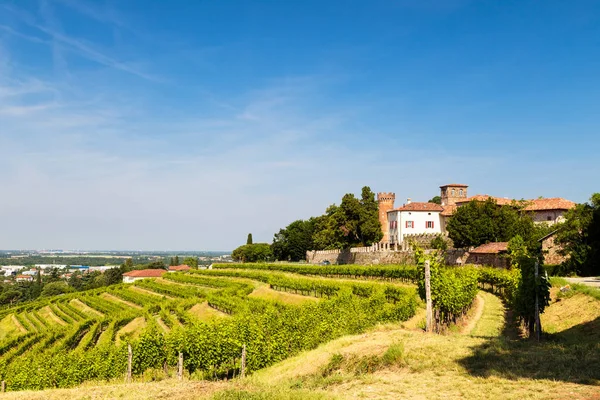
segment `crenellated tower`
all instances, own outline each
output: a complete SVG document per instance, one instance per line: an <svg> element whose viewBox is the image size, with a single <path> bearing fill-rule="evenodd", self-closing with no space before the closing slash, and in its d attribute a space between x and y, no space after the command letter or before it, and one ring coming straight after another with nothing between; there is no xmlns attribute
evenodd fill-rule
<svg viewBox="0 0 600 400"><path fill-rule="evenodd" d="M379 210L379 220L381 224L383 234L382 243L389 243L389 225L387 212L394 208L395 197L395 193L390 193L381 192L377 194L377 198Z"/></svg>

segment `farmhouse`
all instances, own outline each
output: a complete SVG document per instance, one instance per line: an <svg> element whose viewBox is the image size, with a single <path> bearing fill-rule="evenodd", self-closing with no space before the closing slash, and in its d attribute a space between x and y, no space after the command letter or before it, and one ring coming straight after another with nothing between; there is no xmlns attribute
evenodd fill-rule
<svg viewBox="0 0 600 400"><path fill-rule="evenodd" d="M191 267L187 265L183 264L181 265L173 266L169 266L169 272L188 271L192 268Z"/></svg>
<svg viewBox="0 0 600 400"><path fill-rule="evenodd" d="M136 270L128 272L123 274L123 283L131 283L139 280L151 278L156 278L160 277L168 271L161 269L145 269L143 270Z"/></svg>

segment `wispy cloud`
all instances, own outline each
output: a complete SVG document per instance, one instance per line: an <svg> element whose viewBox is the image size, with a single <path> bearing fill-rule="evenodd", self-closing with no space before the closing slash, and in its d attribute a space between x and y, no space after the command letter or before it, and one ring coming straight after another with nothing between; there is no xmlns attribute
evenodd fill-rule
<svg viewBox="0 0 600 400"><path fill-rule="evenodd" d="M140 69L135 66L136 62L120 60L113 56L109 55L107 51L103 51L93 44L85 40L64 34L58 30L57 23L53 17L48 3L43 2L41 9L46 22L39 22L35 17L23 10L10 7L5 4L4 9L18 17L20 21L32 28L49 36L53 40L47 41L34 36L28 35L17 30L3 25L3 30L15 36L35 42L49 44L54 47L54 57L60 59L60 52L64 47L64 50L69 51L102 65L122 71L153 82L160 82L161 78L155 74L149 73ZM59 61L64 63L64 59Z"/></svg>

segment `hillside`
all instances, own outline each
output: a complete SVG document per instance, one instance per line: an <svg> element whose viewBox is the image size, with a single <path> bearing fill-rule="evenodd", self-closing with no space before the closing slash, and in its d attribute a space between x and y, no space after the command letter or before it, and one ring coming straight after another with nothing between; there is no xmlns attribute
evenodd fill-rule
<svg viewBox="0 0 600 400"><path fill-rule="evenodd" d="M162 398L184 399L201 398L232 399L244 398L269 399L354 398L474 398L598 398L600 373L600 348L598 341L600 314L600 301L578 292L559 298L553 289L553 301L541 319L549 336L540 344L518 338L518 333L506 318L504 306L497 297L485 292L479 292L477 306L470 312L469 319L445 335L426 334L422 332L423 309L418 309L416 315L404 322L388 323L383 321L369 328L364 333L343 336L259 370L244 380L222 381L203 381L166 379L156 372L135 378L136 382L124 386L122 377L107 383L89 382L73 389L7 393L3 398L45 399L88 398L118 398L139 399ZM279 279L280 284L296 275L290 272L222 270L205 273L213 279L228 279L239 284L253 284L250 298L276 298L278 302L288 301L292 304L312 304L325 301L303 288L289 289L296 292L275 291L273 283L266 285L263 279ZM197 300L185 313L208 318L232 318ZM348 282L347 278L307 278L324 283ZM349 280L358 284L384 284L370 281ZM115 296L121 289L117 288L109 294ZM399 288L407 284L395 281ZM139 332L143 327L139 326L131 332ZM162 317L159 311L154 318Z"/></svg>

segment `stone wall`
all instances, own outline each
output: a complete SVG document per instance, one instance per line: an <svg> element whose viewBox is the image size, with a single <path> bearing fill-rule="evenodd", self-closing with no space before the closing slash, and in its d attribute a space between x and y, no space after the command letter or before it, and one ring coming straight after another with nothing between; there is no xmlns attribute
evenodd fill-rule
<svg viewBox="0 0 600 400"><path fill-rule="evenodd" d="M433 233L424 233L422 234L410 234L404 235L403 247L406 249L410 248L413 243L417 244L417 245L423 249L432 249L431 243L436 237L441 236L446 243L448 249L453 247L453 241L449 238L447 234Z"/></svg>
<svg viewBox="0 0 600 400"><path fill-rule="evenodd" d="M465 263L469 264L485 266L493 266L499 268L509 268L510 264L509 259L506 254L491 254L493 253L485 254L467 254Z"/></svg>
<svg viewBox="0 0 600 400"><path fill-rule="evenodd" d="M561 264L566 261L566 257L560 254L561 246L557 245L555 242L555 236L553 235L546 238L542 241L542 248L544 260L544 264L554 265Z"/></svg>
<svg viewBox="0 0 600 400"><path fill-rule="evenodd" d="M375 249L372 247L358 248L340 250L308 251L306 259L308 263L318 264L327 261L332 264L357 264L361 265L382 264L415 264L414 252L410 250ZM463 250L455 249L451 249L445 252L445 262L449 265L462 265L466 254ZM425 250L426 253L434 252L431 250Z"/></svg>

